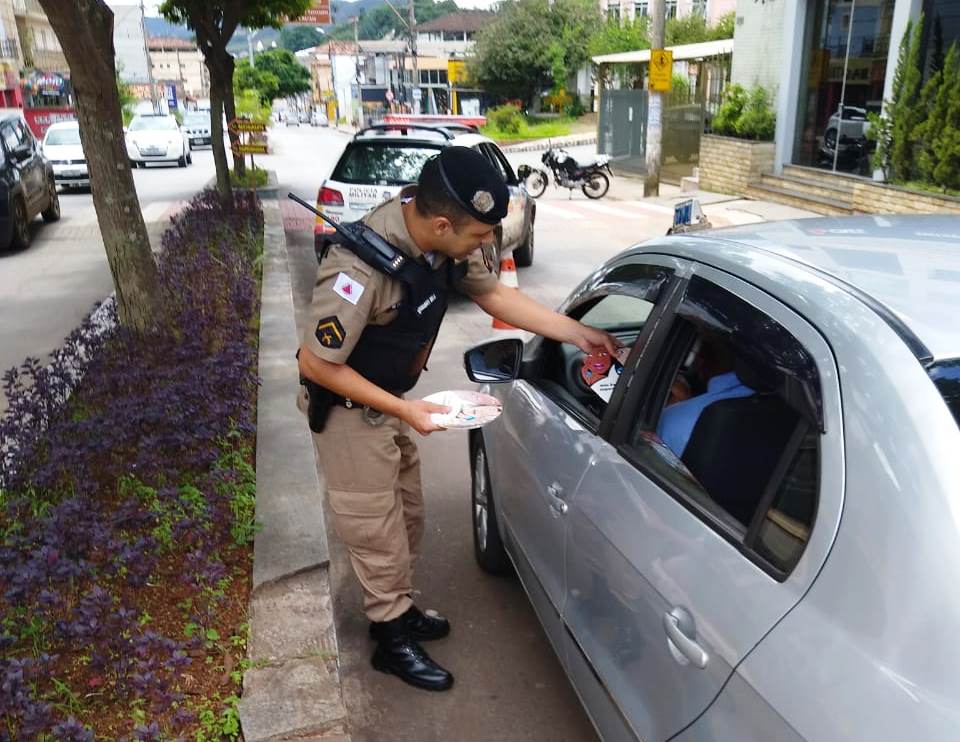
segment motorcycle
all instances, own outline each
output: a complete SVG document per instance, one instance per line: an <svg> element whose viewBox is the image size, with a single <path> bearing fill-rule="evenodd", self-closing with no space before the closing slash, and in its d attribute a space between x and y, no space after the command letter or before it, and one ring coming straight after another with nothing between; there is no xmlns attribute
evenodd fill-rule
<svg viewBox="0 0 960 742"><path fill-rule="evenodd" d="M565 150L551 147L542 155L541 160L552 173L556 186L569 188L571 194L574 188L580 188L589 199L598 199L607 194L610 185L608 175L612 176L608 156L602 155L588 162L579 162ZM527 192L535 199L544 194L549 181L548 171L542 169L526 168L529 172L525 179Z"/></svg>

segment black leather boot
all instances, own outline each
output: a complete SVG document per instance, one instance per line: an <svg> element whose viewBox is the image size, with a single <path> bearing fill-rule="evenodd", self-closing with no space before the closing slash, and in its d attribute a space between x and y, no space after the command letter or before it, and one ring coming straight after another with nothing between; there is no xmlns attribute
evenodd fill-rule
<svg viewBox="0 0 960 742"><path fill-rule="evenodd" d="M434 611L428 610L426 614L420 610L413 604L399 619L403 621L407 631L411 638L416 641L427 641L440 639L446 637L450 632L450 625L448 620ZM371 639L376 639L375 632L375 623L371 622L369 631Z"/></svg>
<svg viewBox="0 0 960 742"><path fill-rule="evenodd" d="M373 624L373 633L378 643L371 660L373 667L382 672L395 675L408 684L428 690L443 691L452 687L454 680L452 674L435 663L417 642L411 639L402 616L392 620Z"/></svg>

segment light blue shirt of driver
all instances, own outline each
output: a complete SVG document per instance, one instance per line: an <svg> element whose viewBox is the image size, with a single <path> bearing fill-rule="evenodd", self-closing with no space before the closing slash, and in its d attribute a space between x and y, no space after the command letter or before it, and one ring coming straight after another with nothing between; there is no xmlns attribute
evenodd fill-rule
<svg viewBox="0 0 960 742"><path fill-rule="evenodd" d="M665 409L658 428L658 436L678 457L682 457L697 421L705 408L712 403L720 400L747 397L755 394L753 390L743 384L733 371L712 377L707 383L707 392L670 406Z"/></svg>

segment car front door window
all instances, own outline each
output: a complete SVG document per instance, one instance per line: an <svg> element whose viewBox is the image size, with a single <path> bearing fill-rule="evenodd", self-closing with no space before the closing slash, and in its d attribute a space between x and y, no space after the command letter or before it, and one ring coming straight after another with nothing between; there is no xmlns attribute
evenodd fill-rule
<svg viewBox="0 0 960 742"><path fill-rule="evenodd" d="M614 270L606 277L606 285L591 292L584 299L568 310L568 315L588 325L612 332L623 344L623 351L616 357L600 354L588 356L573 344L544 340L538 350L537 373L533 381L555 401L590 429L596 432L625 369L632 348L640 336L657 303L662 296L671 274L669 269L657 266L626 265Z"/></svg>

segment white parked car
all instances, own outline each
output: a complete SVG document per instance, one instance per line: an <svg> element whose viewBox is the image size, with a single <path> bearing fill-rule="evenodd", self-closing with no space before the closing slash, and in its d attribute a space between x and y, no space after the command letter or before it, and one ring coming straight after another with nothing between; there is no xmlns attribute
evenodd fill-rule
<svg viewBox="0 0 960 742"><path fill-rule="evenodd" d="M136 116L130 124L126 138L128 156L132 164L137 167L145 167L148 162L176 162L181 168L193 163L192 159L189 138L173 116L152 114Z"/></svg>
<svg viewBox="0 0 960 742"><path fill-rule="evenodd" d="M186 131L191 147L206 145L212 145L211 128L211 116L209 111L192 111L185 114L183 128Z"/></svg>
<svg viewBox="0 0 960 742"><path fill-rule="evenodd" d="M79 132L79 125L77 121L69 121L51 125L45 134L41 147L42 152L51 164L53 168L56 185L64 188L81 187L89 187L90 183L86 158L83 150Z"/></svg>
<svg viewBox="0 0 960 742"><path fill-rule="evenodd" d="M314 109L311 115L311 126L328 126L329 123L326 115L324 111L320 109Z"/></svg>

